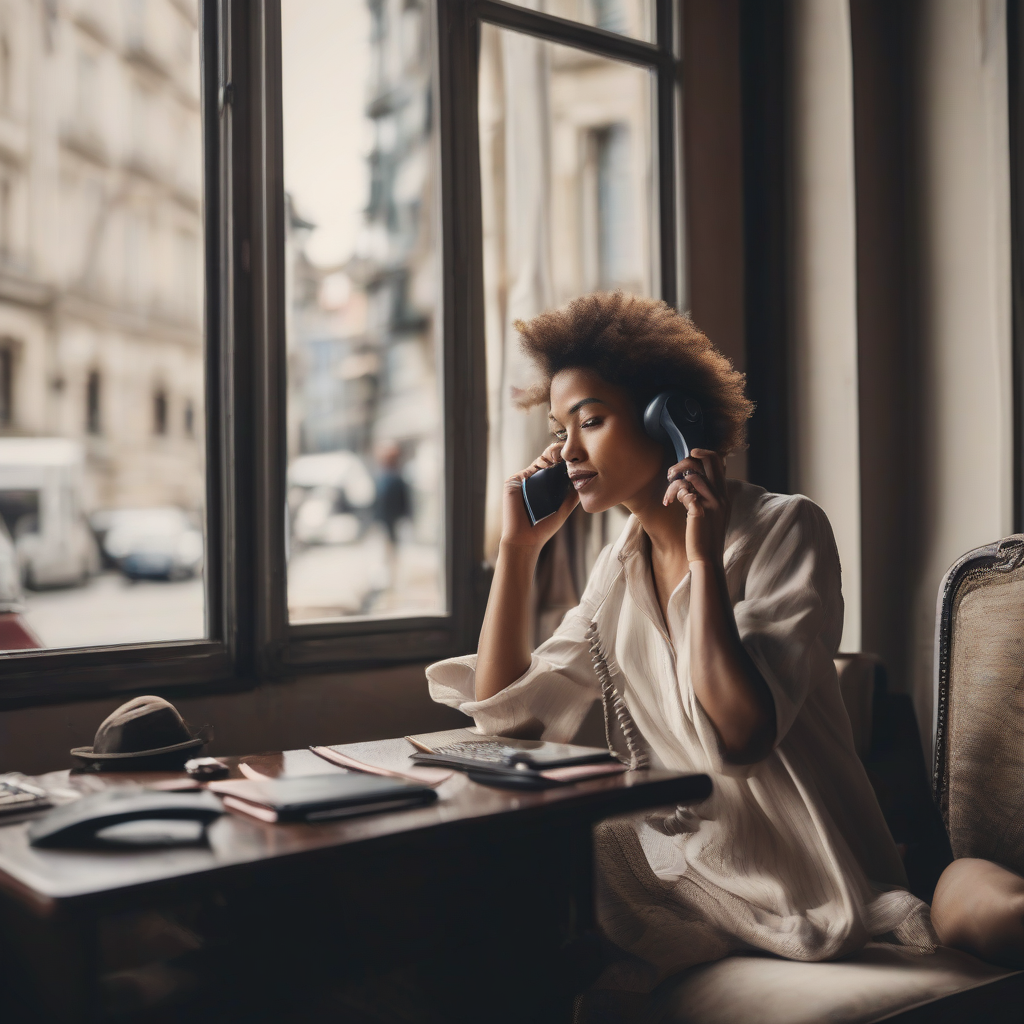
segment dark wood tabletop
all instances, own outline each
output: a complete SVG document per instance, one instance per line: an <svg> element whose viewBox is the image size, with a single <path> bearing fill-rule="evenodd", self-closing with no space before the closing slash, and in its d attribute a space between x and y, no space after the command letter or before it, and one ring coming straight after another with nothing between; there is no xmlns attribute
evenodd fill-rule
<svg viewBox="0 0 1024 1024"><path fill-rule="evenodd" d="M265 824L242 814L228 813L209 827L207 846L129 850L107 849L76 850L40 849L28 845L26 821L0 825L0 890L40 918L114 895L131 899L148 888L242 870L257 864L289 858L297 862L354 846L385 848L410 841L410 837L439 830L450 836L488 822L510 828L544 827L545 820L589 822L647 808L702 800L711 792L709 777L648 770L606 776L539 791L509 790L479 785L458 772L439 786L437 802L423 807L317 824ZM222 759L230 765L232 777L242 777L240 763L265 776L328 774L344 772L306 749ZM91 776L91 786L157 781L168 773Z"/></svg>

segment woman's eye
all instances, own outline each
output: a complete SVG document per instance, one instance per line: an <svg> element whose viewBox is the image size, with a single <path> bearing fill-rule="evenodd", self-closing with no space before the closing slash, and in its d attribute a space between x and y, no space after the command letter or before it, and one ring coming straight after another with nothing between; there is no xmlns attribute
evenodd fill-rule
<svg viewBox="0 0 1024 1024"><path fill-rule="evenodd" d="M555 439L559 441L563 441L567 438L567 433L564 429L560 431L553 431L552 434Z"/></svg>
<svg viewBox="0 0 1024 1024"><path fill-rule="evenodd" d="M588 419L581 424L582 428L600 425L602 421L600 417L593 417Z"/></svg>

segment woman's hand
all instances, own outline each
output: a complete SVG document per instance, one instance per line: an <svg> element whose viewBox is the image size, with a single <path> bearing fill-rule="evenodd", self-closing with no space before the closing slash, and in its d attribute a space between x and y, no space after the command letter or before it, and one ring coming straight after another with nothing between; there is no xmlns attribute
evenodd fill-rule
<svg viewBox="0 0 1024 1024"><path fill-rule="evenodd" d="M561 456L562 442L555 442L548 446L542 454L526 469L509 477L505 482L503 497L503 517L501 545L540 549L560 528L580 499L574 488L570 487L565 499L557 512L543 519L536 525L532 524L523 499L522 481L540 470L551 467L563 461Z"/></svg>
<svg viewBox="0 0 1024 1024"><path fill-rule="evenodd" d="M722 565L725 534L729 518L730 506L726 484L724 460L713 450L694 448L690 457L672 466L668 472L669 483L663 501L666 506L677 500L685 506L687 513L686 545L688 563L706 562L714 566Z"/></svg>

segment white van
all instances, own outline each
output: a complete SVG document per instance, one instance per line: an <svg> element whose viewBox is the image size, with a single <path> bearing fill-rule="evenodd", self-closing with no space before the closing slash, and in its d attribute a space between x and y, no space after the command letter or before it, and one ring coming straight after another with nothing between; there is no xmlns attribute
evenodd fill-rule
<svg viewBox="0 0 1024 1024"><path fill-rule="evenodd" d="M24 585L33 588L81 584L99 570L99 552L95 539L84 518L82 507L82 482L83 450L78 442L61 438L0 438L0 515L13 538Z"/></svg>

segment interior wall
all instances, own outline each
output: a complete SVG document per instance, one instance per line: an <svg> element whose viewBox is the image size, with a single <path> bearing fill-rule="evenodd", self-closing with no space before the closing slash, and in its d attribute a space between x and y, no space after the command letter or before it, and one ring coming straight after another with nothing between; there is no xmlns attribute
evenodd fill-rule
<svg viewBox="0 0 1024 1024"><path fill-rule="evenodd" d="M921 561L913 596L911 690L924 736L931 735L933 645L937 588L946 569L962 552L1012 533L1012 398L1009 155L1005 0L923 0L914 13L918 47L913 94L916 121L915 212L918 286L919 362L915 369L923 391L916 445L905 456L918 467L924 499L919 522Z"/></svg>
<svg viewBox="0 0 1024 1024"><path fill-rule="evenodd" d="M267 683L243 692L184 697L164 692L194 730L201 728L213 736L204 751L212 755L237 755L391 737L472 724L462 713L429 700L423 664L388 669L351 673L338 673ZM91 746L97 725L125 699L123 697L20 709L0 712L0 772L19 771L32 775L73 766L69 752L73 747Z"/></svg>
<svg viewBox="0 0 1024 1024"><path fill-rule="evenodd" d="M787 143L789 115L787 100L788 0L739 0L739 13L743 190L743 295L747 393L756 405L750 425L747 461L749 480L781 494L790 491L789 388L788 210L786 181L789 158ZM716 185L709 181L709 193L697 201L709 201Z"/></svg>
<svg viewBox="0 0 1024 1024"><path fill-rule="evenodd" d="M695 322L740 371L746 371L744 294L743 155L740 59L740 0L689 0L682 6L683 70L683 145L685 168L685 218L687 242L687 303ZM734 478L747 479L747 452L730 455L727 472Z"/></svg>
<svg viewBox="0 0 1024 1024"><path fill-rule="evenodd" d="M823 508L831 522L842 565L845 614L842 648L848 652L861 650L861 557L856 228L852 54L848 0L792 0L790 11L790 246L791 386L790 427L792 491L805 494Z"/></svg>
<svg viewBox="0 0 1024 1024"><path fill-rule="evenodd" d="M851 0L851 46L853 58L857 232L857 298L861 503L862 647L882 658L892 687L906 693L910 664L913 585L920 561L918 529L923 503L918 461L909 457L921 409L915 317L911 197L913 193L910 95L914 48L912 44L913 0Z"/></svg>

